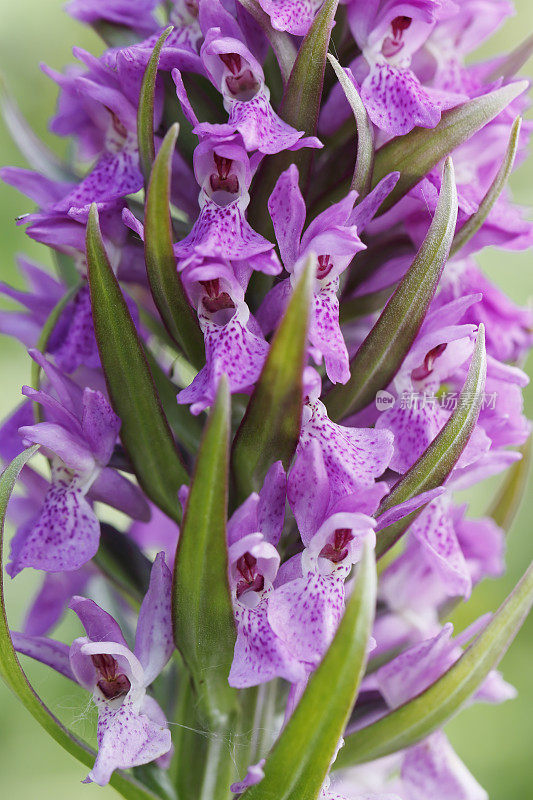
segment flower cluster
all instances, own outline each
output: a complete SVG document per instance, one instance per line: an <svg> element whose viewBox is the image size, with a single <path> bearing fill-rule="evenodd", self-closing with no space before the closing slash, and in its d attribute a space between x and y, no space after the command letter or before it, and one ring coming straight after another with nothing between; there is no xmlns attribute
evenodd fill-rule
<svg viewBox="0 0 533 800"><path fill-rule="evenodd" d="M191 774L190 756L181 739L174 752L169 724L252 740L235 755L219 748L228 784L215 789L221 767L199 744L199 774L178 797L229 798L234 793L261 799L261 784L272 780L268 746L282 739L335 638L369 552L382 560L373 625L364 645L367 671L332 748L333 763L305 795L329 800L483 800L487 795L455 753L440 728L376 761L346 768L334 758L344 743L432 686L462 657L464 647L487 628L485 617L453 639L449 613L481 581L504 571L505 532L491 515L472 519L453 494L506 469L517 469L529 431L520 394L528 379L519 366L533 343L533 313L515 305L482 274L473 256L487 245L515 251L533 245L533 226L502 187L517 151L523 155L532 125L514 122L528 104L509 57L478 63L466 58L514 11L509 0L175 0L70 0L66 11L101 34L107 47L99 57L74 47L76 62L61 73L42 67L60 89L51 131L71 140L71 162L47 171L4 167L0 175L37 206L17 222L57 255L58 275L21 257L27 289L0 288L19 308L0 311L0 329L28 347L37 384L22 390L25 399L0 428L0 456L6 465L34 444L49 462L49 480L26 462L7 514L16 529L6 570L13 579L27 567L44 572L43 584L12 644L18 652L43 662L91 693L98 710L97 758L86 780L106 785L117 770L131 769L150 797L171 797L157 770ZM225 478L214 472L203 502L205 531L198 516L204 449L225 386L232 397L233 458L223 520L225 561L219 565L221 548L203 549L216 527L209 514ZM218 613L224 586L234 627L229 668L217 664L217 637L210 631L211 658L204 661L202 620ZM496 704L515 694L494 669L471 691L472 699ZM69 646L49 636L70 608L87 633ZM171 203L150 211L165 186L156 179L177 122L180 129L166 168ZM212 708L229 691L241 711L208 715L202 702L206 682ZM179 619L188 615L199 643L193 659ZM102 263L109 282L125 299L105 307ZM197 671L203 662L220 675L223 691ZM331 34L342 66L326 62ZM173 238L163 261L166 214ZM179 593L185 569L191 598ZM153 150L146 143L146 120L152 132Z"/></svg>

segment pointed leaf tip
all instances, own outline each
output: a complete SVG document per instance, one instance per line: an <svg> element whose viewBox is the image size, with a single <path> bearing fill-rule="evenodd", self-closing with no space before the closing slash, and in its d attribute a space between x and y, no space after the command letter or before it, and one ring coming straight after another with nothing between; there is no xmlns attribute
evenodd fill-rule
<svg viewBox="0 0 533 800"><path fill-rule="evenodd" d="M160 54L164 43L173 29L173 26L168 26L160 35L155 45L144 74L140 92L137 119L137 131L140 167L146 183L148 182L153 161L155 157L154 132L154 114L155 90Z"/></svg>
<svg viewBox="0 0 533 800"><path fill-rule="evenodd" d="M372 182L372 174L374 162L374 130L362 101L348 70L344 69L332 54L328 54L328 58L335 72L352 110L355 119L357 132L357 152L356 163L351 188L357 191L360 196L366 196L370 190Z"/></svg>
<svg viewBox="0 0 533 800"><path fill-rule="evenodd" d="M87 226L87 251L88 275L94 326L101 360L112 405L121 420L120 437L130 459L140 484L152 501L174 520L179 521L177 493L181 485L188 482L188 475L182 463L164 413L147 363L142 344L117 280L109 263L99 227L97 206L92 203Z"/></svg>
<svg viewBox="0 0 533 800"><path fill-rule="evenodd" d="M376 152L373 177L373 186L393 170L398 170L401 174L400 179L381 207L379 215L391 208L443 159L457 147L466 141L497 116L517 97L525 91L529 85L527 81L518 81L501 87L490 93L482 95L444 112L438 125L434 129L415 128L407 135L394 138Z"/></svg>
<svg viewBox="0 0 533 800"><path fill-rule="evenodd" d="M412 264L385 307L378 320L352 359L350 367L351 376L346 384L335 386L328 394L325 401L331 418L338 419L361 410L373 401L377 392L387 387L394 378L418 333L434 295L448 256L456 225L458 204L452 159L448 157L444 166L440 194L435 214L425 239Z"/></svg>
<svg viewBox="0 0 533 800"><path fill-rule="evenodd" d="M239 497L242 501L253 491L259 489L270 465L279 459L288 468L299 438L303 400L303 371L306 363L307 341L312 293L315 273L315 257L310 255L279 326L273 338L265 364L248 404L247 410L234 440L232 462Z"/></svg>
<svg viewBox="0 0 533 800"><path fill-rule="evenodd" d="M170 214L170 190L172 157L180 127L176 122L167 132L152 168L148 187L145 211L145 260L152 296L168 332L194 366L200 369L205 361L204 341L195 312L190 305L179 274L173 250L172 226Z"/></svg>

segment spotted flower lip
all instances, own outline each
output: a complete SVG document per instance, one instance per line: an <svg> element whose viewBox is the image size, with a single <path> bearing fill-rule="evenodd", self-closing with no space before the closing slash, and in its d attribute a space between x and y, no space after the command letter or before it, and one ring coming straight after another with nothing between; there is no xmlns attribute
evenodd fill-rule
<svg viewBox="0 0 533 800"><path fill-rule="evenodd" d="M29 348L35 384L0 427L0 460L7 466L3 487L24 462L5 513L14 533L7 571L12 578L28 567L42 573L12 645L87 691L98 713L95 761L84 782L118 786L125 796L241 794L302 794L328 800L488 800L439 727L433 687L463 657L467 670L486 644L495 659L498 620L518 619L527 577L486 632L487 616L454 637L448 614L483 580L504 574L507 525L526 470L521 450L532 430L524 414L525 360L533 343L533 313L510 300L483 274L474 257L487 246L518 252L533 245L533 225L501 182L524 157L533 122L517 122L527 109L526 84L511 75L529 46L480 62L471 54L513 10L509 0L128 0L68 0L67 12L103 39L100 55L73 47L74 62L61 71L41 65L59 92L48 130L67 141L61 158L42 145L6 94L7 123L30 165L1 168L0 177L19 193L16 222L33 241L52 248L55 273L23 256L18 263L21 283L0 283L0 329ZM380 751L381 719L429 691L429 702L408 706L427 738L373 762L348 768L351 735L371 738ZM482 516L473 517L462 492L511 468L500 495ZM350 397L371 386L376 401L342 420L328 416L330 390ZM514 689L493 669L470 699L495 704L514 697ZM423 319L408 317L430 278L417 279L434 257L438 238L439 281ZM0 643L0 660L13 688L25 686L8 643ZM333 49L358 96L349 102L325 55ZM72 610L83 627L71 645L53 638ZM422 175L423 155L438 139L442 159ZM363 675L340 663L345 644ZM374 562L395 536L403 537L374 568ZM20 697L26 705L41 701L35 690ZM482 127L467 139L467 132L473 115ZM322 709L307 700L327 696ZM489 121L505 97L514 98ZM164 674L176 647L181 654Z"/></svg>
<svg viewBox="0 0 533 800"><path fill-rule="evenodd" d="M70 607L78 616L86 632L86 636L75 639L70 648L60 642L20 633L13 633L13 642L18 651L48 665L93 693L93 699L98 709L98 737L99 751L94 765L85 781L106 785L115 769L125 769L158 759L162 767L168 766L168 757L172 744L164 713L155 700L145 693L147 688L165 667L174 650L170 605L171 574L165 563L163 554L159 553L152 568L149 587L139 611L134 650L129 650L120 627L113 617L91 600L78 596L72 598Z"/></svg>

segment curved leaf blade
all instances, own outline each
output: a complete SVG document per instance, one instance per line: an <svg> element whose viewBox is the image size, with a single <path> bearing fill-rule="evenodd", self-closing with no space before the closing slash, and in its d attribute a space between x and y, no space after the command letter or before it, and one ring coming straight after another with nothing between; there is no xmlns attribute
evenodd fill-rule
<svg viewBox="0 0 533 800"><path fill-rule="evenodd" d="M495 522L501 528L506 532L509 532L521 505L527 487L532 455L533 440L531 435L528 440L520 449L523 457L510 467L503 484L488 514Z"/></svg>
<svg viewBox="0 0 533 800"><path fill-rule="evenodd" d="M155 155L154 134L154 109L155 87L161 50L165 41L173 29L173 26L169 26L162 32L155 45L144 73L140 91L137 118L137 133L140 167L146 183L148 182Z"/></svg>
<svg viewBox="0 0 533 800"><path fill-rule="evenodd" d="M405 474L386 497L378 510L378 515L398 504L410 499L415 496L443 485L460 457L473 431L479 415L483 399L487 365L485 343L484 326L480 324L476 343L466 380L454 411L438 435L416 462ZM376 553L377 558L383 556L400 538L423 508L422 507L410 515L384 528L377 534Z"/></svg>
<svg viewBox="0 0 533 800"><path fill-rule="evenodd" d="M188 475L182 463L158 397L139 337L116 278L109 263L100 232L97 209L93 203L89 216L86 241L89 282L94 325L100 356L112 404L122 423L120 436L140 484L152 501L174 520L179 521L178 492L181 485L188 482Z"/></svg>
<svg viewBox="0 0 533 800"><path fill-rule="evenodd" d="M244 792L243 800L317 800L355 701L366 662L366 652L374 615L376 592L376 572L373 552L366 546L357 574L355 586L334 639L319 666L312 675L301 699L266 760L263 781Z"/></svg>
<svg viewBox="0 0 533 800"><path fill-rule="evenodd" d="M145 258L148 277L153 298L167 330L171 337L182 349L190 361L199 368L205 363L204 342L197 318L189 303L177 270L176 260L173 251L170 204L171 161L180 126L176 123L167 132L152 168L148 187L145 212Z"/></svg>
<svg viewBox="0 0 533 800"><path fill-rule="evenodd" d="M190 671L204 716L217 728L228 717L236 703L236 691L228 685L228 676L232 662L236 633L228 577L226 530L228 495L229 441L230 429L230 398L227 380L225 375L220 382L216 400L209 417L199 451L177 549L173 583L173 620L175 643Z"/></svg>
<svg viewBox="0 0 533 800"><path fill-rule="evenodd" d="M0 109L7 128L14 142L29 164L36 170L54 181L75 181L77 177L67 164L61 161L52 150L50 150L34 132L20 110L15 100L9 92L2 76L0 74Z"/></svg>
<svg viewBox="0 0 533 800"><path fill-rule="evenodd" d="M357 191L360 196L366 196L370 190L372 181L372 175L374 163L374 130L367 113L365 107L349 74L332 55L328 54L328 58L334 70L352 110L355 119L357 132L357 150L356 163L351 188Z"/></svg>
<svg viewBox="0 0 533 800"><path fill-rule="evenodd" d="M461 144L466 141L493 119L529 86L528 81L518 81L500 88L490 93L473 99L461 105L444 112L438 125L434 129L415 128L407 135L395 138L376 152L372 185L374 186L392 170L398 170L401 174L398 183L382 205L378 214L384 213L394 205L445 157Z"/></svg>
<svg viewBox="0 0 533 800"><path fill-rule="evenodd" d="M514 122L511 131L508 146L503 160L497 174L477 210L456 233L450 252L450 257L454 256L480 229L488 217L491 211L506 185L513 168L519 144L519 138L522 120L519 116Z"/></svg>
<svg viewBox="0 0 533 800"><path fill-rule="evenodd" d="M385 307L381 315L352 360L350 365L351 377L345 385L335 386L327 396L326 403L330 417L336 420L362 409L375 399L376 392L388 386L400 367L418 333L434 295L452 243L457 218L458 204L452 161L448 158L444 168L440 195L436 211L427 235L411 266Z"/></svg>
<svg viewBox="0 0 533 800"><path fill-rule="evenodd" d="M76 737L58 720L41 700L29 682L20 664L11 640L4 599L3 576L3 536L7 506L19 474L27 463L39 449L39 445L34 445L21 453L9 464L0 477L0 673L6 684L47 733L70 754L89 767L93 765L96 754L90 747ZM117 772L111 777L111 785L128 800L157 800L156 796L128 776Z"/></svg>
<svg viewBox="0 0 533 800"><path fill-rule="evenodd" d="M374 723L346 737L344 747L340 752L334 768L343 768L380 758L416 744L446 723L477 690L492 669L496 667L521 627L533 603L533 565L531 565L520 581L487 625L461 657L442 677L413 699Z"/></svg>
<svg viewBox="0 0 533 800"><path fill-rule="evenodd" d="M302 376L305 364L311 299L314 277L314 258L310 257L292 296L283 318L272 340L269 353L258 381L250 399L246 412L234 440L232 456L232 466L239 498L243 500L253 491L259 489L270 465L280 459L287 469L297 446L300 431L303 400Z"/></svg>

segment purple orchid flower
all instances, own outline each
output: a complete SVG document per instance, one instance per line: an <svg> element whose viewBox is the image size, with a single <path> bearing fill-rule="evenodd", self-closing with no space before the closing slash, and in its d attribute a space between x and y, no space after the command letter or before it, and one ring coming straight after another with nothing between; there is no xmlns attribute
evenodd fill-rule
<svg viewBox="0 0 533 800"><path fill-rule="evenodd" d="M94 24L104 21L114 25L127 27L140 34L150 33L157 27L157 23L152 13L155 7L159 4L160 0L141 0L133 6L128 0L69 0L66 6L66 10L71 16L85 23Z"/></svg>
<svg viewBox="0 0 533 800"><path fill-rule="evenodd" d="M281 677L291 682L301 681L305 675L305 667L291 653L282 640L278 638L270 626L268 619L268 608L280 562L280 557L276 547L280 537L284 521L286 476L280 462L276 462L268 472L261 491L250 496L234 513L228 523L228 546L229 576L237 628L237 638L229 680L230 685L242 688L253 686Z"/></svg>
<svg viewBox="0 0 533 800"><path fill-rule="evenodd" d="M271 274L279 272L280 266L274 253L274 245L254 231L246 220L245 212L250 200L248 192L253 175L259 163L259 158L248 159L240 134L216 139L204 139L194 151L194 170L197 181L201 188L199 196L200 214L189 234L174 246L174 251L179 263L194 255L234 261L247 260L256 268ZM174 70L172 75L178 86L182 85L181 76Z"/></svg>
<svg viewBox="0 0 533 800"><path fill-rule="evenodd" d="M442 110L464 101L465 95L423 86L411 67L413 57L424 44L438 20L458 12L458 7L449 0L371 0L366 5L351 1L348 5L348 19L354 37L362 53L351 65L356 81L361 85L360 93L370 118L379 129L394 136L407 134L414 126L434 128L440 120ZM348 116L349 110L341 88L336 85L323 109L320 130L326 134L331 132Z"/></svg>
<svg viewBox="0 0 533 800"><path fill-rule="evenodd" d="M213 403L221 376L225 374L228 378L231 393L249 392L259 377L269 347L244 300L244 291L229 263L209 259L205 260L196 258L184 266L182 276L190 294L195 296L200 326L204 335L206 355L206 363L189 386L178 393L178 403L186 404L191 403L191 412L196 415Z"/></svg>
<svg viewBox="0 0 533 800"><path fill-rule="evenodd" d="M291 277L277 284L267 295L258 314L259 321L265 333L273 329L281 316L290 296L292 284L299 278L306 255L313 254L317 260L315 286L309 336L313 354L317 360L324 358L327 375L332 382L346 383L350 375L348 353L339 322L339 301L337 296L340 276L349 265L356 254L366 248L358 236L396 183L398 173L393 173L382 180L360 205L353 209L357 194L351 191L345 198L317 216L303 233L306 214L305 203L299 187L297 166L293 165L278 178L268 204L284 266Z"/></svg>
<svg viewBox="0 0 533 800"><path fill-rule="evenodd" d="M485 323L487 353L502 362L520 362L533 344L533 313L530 308L520 307L511 301L500 289L487 279L471 259L455 260L450 263L444 275L441 290L437 298L438 302L446 303L463 296L482 292L482 299L468 308L463 316L463 321L477 326L481 323Z"/></svg>
<svg viewBox="0 0 533 800"><path fill-rule="evenodd" d="M274 29L288 32L300 36L307 33L317 13L323 4L324 0L258 0L259 4L270 17L271 22Z"/></svg>
<svg viewBox="0 0 533 800"><path fill-rule="evenodd" d="M295 150L305 147L322 147L320 141L314 137L303 137L303 131L297 131L282 120L274 111L270 103L270 95L261 65L247 46L238 23L222 6L217 0L209 0L209 4L202 4L200 18L205 37L200 53L201 60L209 79L222 95L224 106L229 115L228 123L222 124L197 123L193 131L202 137L213 136L228 136L237 132L241 134L247 151L257 150L266 154L273 154L285 150Z"/></svg>
<svg viewBox="0 0 533 800"><path fill-rule="evenodd" d="M120 423L101 391L87 388L83 391L54 367L38 351L29 351L33 358L44 370L49 380L51 393L24 387L24 394L30 399L41 404L47 411L47 421L21 427L19 432L25 445L36 444L43 446L51 458L52 481L45 495L41 512L30 524L21 527L12 542L10 563L7 569L12 578L25 567L57 572L77 570L95 555L99 540L99 522L86 498L90 489L93 498L102 500L133 515L142 517L149 513L146 502L134 485L107 466L115 445Z"/></svg>
<svg viewBox="0 0 533 800"><path fill-rule="evenodd" d="M311 387L308 379L308 397L304 406L301 433L293 464L288 479L288 496L292 506L297 502L296 498L301 489L301 481L313 480L312 476L318 468L314 462L319 452L328 478L330 494L332 502L343 496L365 487L372 487L376 478L382 475L389 465L393 451L393 434L388 430L360 429L342 426L332 422L328 417L323 403L318 399L320 392L320 380L317 375L315 385ZM318 448L310 445L314 441L318 443Z"/></svg>
<svg viewBox="0 0 533 800"><path fill-rule="evenodd" d="M108 783L115 769L126 769L156 760L162 768L168 767L172 744L164 713L156 701L145 692L166 665L174 650L170 605L172 577L161 552L156 558L152 569L149 588L140 608L134 650L130 650L117 622L93 601L79 596L73 597L69 607L78 615L86 631L87 636L75 639L70 647L54 640L17 633L12 634L14 646L19 652L45 663L91 692L98 711L98 754L94 765L84 782L94 782L102 786Z"/></svg>

